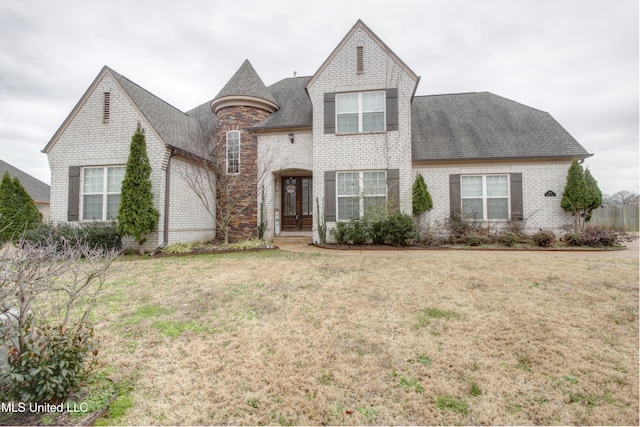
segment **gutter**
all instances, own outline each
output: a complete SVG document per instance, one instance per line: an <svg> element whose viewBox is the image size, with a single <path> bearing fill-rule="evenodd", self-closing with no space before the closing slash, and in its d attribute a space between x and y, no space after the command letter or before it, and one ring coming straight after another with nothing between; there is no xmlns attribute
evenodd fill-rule
<svg viewBox="0 0 640 427"><path fill-rule="evenodd" d="M169 238L169 225L170 199L169 195L170 191L170 179L171 161L172 157L176 155L177 149L172 147L168 160L165 172L165 188L164 219L164 223L163 240L162 244L151 253L150 256L154 256L167 246Z"/></svg>

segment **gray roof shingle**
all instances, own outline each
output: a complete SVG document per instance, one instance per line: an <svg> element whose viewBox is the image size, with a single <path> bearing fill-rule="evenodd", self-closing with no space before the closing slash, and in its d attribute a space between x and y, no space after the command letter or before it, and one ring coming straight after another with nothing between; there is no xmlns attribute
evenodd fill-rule
<svg viewBox="0 0 640 427"><path fill-rule="evenodd" d="M415 97L412 104L412 161L430 161L483 159L577 157L582 159L591 156L557 121L547 113L487 92L426 96Z"/></svg>
<svg viewBox="0 0 640 427"><path fill-rule="evenodd" d="M199 122L136 84L125 77L110 69L113 75L157 132L166 144L196 155L200 152L201 130Z"/></svg>
<svg viewBox="0 0 640 427"><path fill-rule="evenodd" d="M5 162L0 159L0 180L7 171L11 178L18 178L24 188L34 201L42 202L46 202L50 200L50 186L28 174Z"/></svg>
<svg viewBox="0 0 640 427"><path fill-rule="evenodd" d="M254 69L249 60L245 60L238 70L227 83L218 94L214 97L214 101L229 96L249 96L266 100L276 105L276 102L272 95L267 89L265 85Z"/></svg>
<svg viewBox="0 0 640 427"><path fill-rule="evenodd" d="M311 77L294 77L284 79L272 85L267 88L273 96L280 108L254 127L254 129L285 128L307 128L312 126L312 105L305 87Z"/></svg>

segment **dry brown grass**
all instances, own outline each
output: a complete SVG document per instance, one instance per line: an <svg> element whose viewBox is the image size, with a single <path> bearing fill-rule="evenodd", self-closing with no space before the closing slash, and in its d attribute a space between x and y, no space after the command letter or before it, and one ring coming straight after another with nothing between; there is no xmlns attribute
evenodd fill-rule
<svg viewBox="0 0 640 427"><path fill-rule="evenodd" d="M108 368L116 380L132 385L128 396L134 404L117 423L132 424L218 425L427 424L535 424L638 425L638 259L607 254L522 253L435 251L377 253L346 256L339 254L308 255L274 251L258 253L187 257L121 262L114 270L100 305L96 309L97 331L102 343L101 365Z"/></svg>

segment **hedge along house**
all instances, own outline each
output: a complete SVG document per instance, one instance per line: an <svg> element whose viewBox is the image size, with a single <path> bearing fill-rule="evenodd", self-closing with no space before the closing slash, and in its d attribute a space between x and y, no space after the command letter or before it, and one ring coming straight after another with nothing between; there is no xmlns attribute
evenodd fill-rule
<svg viewBox="0 0 640 427"><path fill-rule="evenodd" d="M223 189L218 188L218 211L230 210L229 240L254 237L259 223L266 223L265 239L296 234L318 241L318 211L330 229L337 223L378 210L412 213L411 187L417 173L423 174L434 202L434 210L422 216L422 224L436 226L453 214L497 224L524 217L529 228L559 230L573 219L559 207L571 159L590 157L586 150L548 114L487 92L415 97L419 77L359 19L313 76L287 78L267 87L247 60L213 100L183 114L106 66L45 149L52 169L52 221L80 221L108 219L117 201L119 168L125 165L129 143L138 121L145 127L156 203L161 215L159 230L147 245L210 239L216 230L210 212L189 187L185 170L201 170L206 161L215 166L231 201L228 206L219 202Z"/></svg>

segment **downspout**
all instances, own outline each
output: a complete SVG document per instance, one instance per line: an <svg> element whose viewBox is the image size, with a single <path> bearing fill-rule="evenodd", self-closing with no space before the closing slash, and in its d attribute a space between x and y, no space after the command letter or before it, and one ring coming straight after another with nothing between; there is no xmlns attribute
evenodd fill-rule
<svg viewBox="0 0 640 427"><path fill-rule="evenodd" d="M164 223L163 240L162 244L151 253L150 256L154 256L167 246L169 238L169 230L170 192L170 177L171 161L172 157L176 154L176 149L172 147L172 150L169 156L165 172L165 184Z"/></svg>

